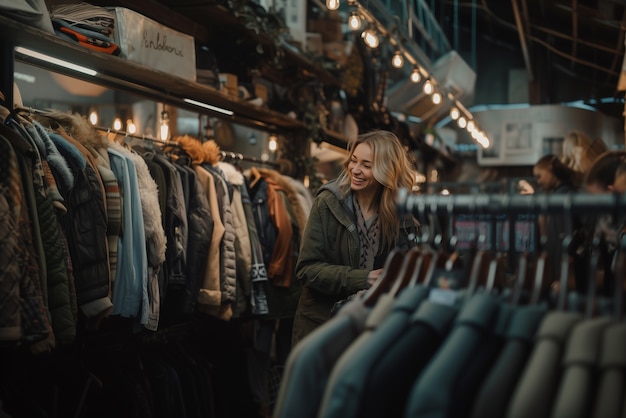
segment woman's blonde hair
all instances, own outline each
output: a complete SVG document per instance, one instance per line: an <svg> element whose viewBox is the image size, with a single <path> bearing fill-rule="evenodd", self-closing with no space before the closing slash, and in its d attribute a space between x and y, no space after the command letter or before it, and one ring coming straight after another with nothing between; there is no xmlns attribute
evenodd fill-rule
<svg viewBox="0 0 626 418"><path fill-rule="evenodd" d="M416 180L416 173L403 146L395 134L391 132L382 130L376 130L358 136L356 140L350 144L348 157L343 164L343 169L338 178L338 184L341 190L347 195L350 191L350 178L348 167L355 149L360 144L368 144L371 148L373 157L372 170L375 180L382 186L379 198L378 214L381 228L381 249L389 249L398 242L400 231L396 203L396 194L400 188L411 190Z"/></svg>

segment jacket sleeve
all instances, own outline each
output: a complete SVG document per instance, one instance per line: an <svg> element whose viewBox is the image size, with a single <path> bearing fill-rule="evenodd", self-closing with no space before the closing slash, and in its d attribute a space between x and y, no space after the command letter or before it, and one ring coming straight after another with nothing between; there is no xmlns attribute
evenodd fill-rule
<svg viewBox="0 0 626 418"><path fill-rule="evenodd" d="M367 288L367 282L368 270L358 269L358 238L356 231L352 231L340 224L323 198L318 197L314 203L309 216L303 236L300 253L296 267L296 277L304 286L322 294L344 296L352 294L359 290Z"/></svg>

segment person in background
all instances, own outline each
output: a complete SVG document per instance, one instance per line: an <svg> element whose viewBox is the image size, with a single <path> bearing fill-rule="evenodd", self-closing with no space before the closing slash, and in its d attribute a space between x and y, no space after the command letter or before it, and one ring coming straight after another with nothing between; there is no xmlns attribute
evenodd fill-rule
<svg viewBox="0 0 626 418"><path fill-rule="evenodd" d="M582 261L576 257L575 247L584 240L581 234L581 222L577 217L567 221L564 217L544 214L538 217L539 236L541 237L542 246L548 254L548 272L551 276L552 290L557 293L559 289L560 262L562 255L562 243L566 232L576 236L576 243L571 247L570 254L573 258L575 263ZM574 193L578 191L581 183L581 174L563 163L556 155L549 154L540 158L533 167L533 174L540 192L547 193ZM576 287L583 278L584 277L575 277ZM569 226L564 222L570 222Z"/></svg>
<svg viewBox="0 0 626 418"><path fill-rule="evenodd" d="M405 150L396 135L388 131L376 130L359 136L350 146L348 156L338 177L328 182L318 190L303 236L301 248L296 267L296 277L303 286L293 326L293 345L331 317L331 311L335 303L372 285L381 274L386 255L394 248L408 249L417 231L417 222L412 216L398 218L396 203L396 193L401 188L412 189L417 176Z"/></svg>
<svg viewBox="0 0 626 418"><path fill-rule="evenodd" d="M622 228L618 226L619 220L613 219L612 214L602 214L594 219L594 224L587 227L597 236L601 238L600 244L598 248L600 255L598 278L600 293L606 296L613 294L614 289L613 285L612 262ZM605 151L596 159L585 177L584 185L586 192L600 194L620 191L624 186L623 173L626 169L624 161L626 157L626 151Z"/></svg>
<svg viewBox="0 0 626 418"><path fill-rule="evenodd" d="M580 174L563 163L556 155L549 154L540 158L533 167L533 174L540 190L544 192L559 193L568 193L577 191L580 185L582 179Z"/></svg>

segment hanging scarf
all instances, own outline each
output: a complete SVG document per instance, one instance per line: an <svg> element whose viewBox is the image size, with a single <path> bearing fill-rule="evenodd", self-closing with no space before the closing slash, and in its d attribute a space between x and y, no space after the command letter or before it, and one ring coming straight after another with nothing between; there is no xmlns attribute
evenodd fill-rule
<svg viewBox="0 0 626 418"><path fill-rule="evenodd" d="M359 203L355 197L355 212L359 236L360 246L360 255L359 268L363 269L372 270L374 265L374 260L379 248L380 234L379 218L377 213L368 221L366 222Z"/></svg>

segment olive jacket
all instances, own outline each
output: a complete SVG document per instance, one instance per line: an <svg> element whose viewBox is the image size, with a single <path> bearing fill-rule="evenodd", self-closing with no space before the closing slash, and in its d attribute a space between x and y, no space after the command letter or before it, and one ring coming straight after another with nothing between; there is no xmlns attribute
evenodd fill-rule
<svg viewBox="0 0 626 418"><path fill-rule="evenodd" d="M318 190L306 225L296 266L296 278L303 286L294 321L292 344L295 344L317 327L330 318L333 304L367 287L369 270L359 269L359 238L354 211L352 193L342 197L335 180L331 180ZM401 220L401 238L397 246L401 248L410 247L409 234L416 233L416 221L410 216Z"/></svg>

